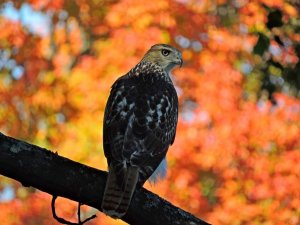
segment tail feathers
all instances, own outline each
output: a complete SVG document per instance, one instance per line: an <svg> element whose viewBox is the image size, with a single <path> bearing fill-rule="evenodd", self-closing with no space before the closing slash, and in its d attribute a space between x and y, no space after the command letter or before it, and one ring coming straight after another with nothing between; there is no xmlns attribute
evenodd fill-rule
<svg viewBox="0 0 300 225"><path fill-rule="evenodd" d="M115 172L113 168L111 167L110 166L108 175L105 189L104 193L101 207L104 213L113 217L119 218L120 217L119 215L115 215L114 213L121 201L122 197L122 191L117 182L117 177Z"/></svg>
<svg viewBox="0 0 300 225"><path fill-rule="evenodd" d="M137 167L131 166L127 168L126 176L124 180L123 188L119 186L116 174L113 168L110 168L105 189L102 203L101 207L104 213L114 218L120 218L125 215L127 211L131 201L138 179L139 172Z"/></svg>
<svg viewBox="0 0 300 225"><path fill-rule="evenodd" d="M131 200L132 197L134 193L138 179L139 175L138 167L132 166L134 167L129 167L127 173L124 186L125 187L124 189L122 198L118 208L116 211L124 215L127 211L129 207Z"/></svg>

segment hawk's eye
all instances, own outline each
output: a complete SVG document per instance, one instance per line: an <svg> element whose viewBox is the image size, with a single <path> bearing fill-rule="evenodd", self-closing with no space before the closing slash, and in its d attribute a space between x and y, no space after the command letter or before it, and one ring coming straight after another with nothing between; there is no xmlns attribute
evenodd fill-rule
<svg viewBox="0 0 300 225"><path fill-rule="evenodd" d="M162 49L161 52L163 56L168 56L170 54L170 50L164 49Z"/></svg>

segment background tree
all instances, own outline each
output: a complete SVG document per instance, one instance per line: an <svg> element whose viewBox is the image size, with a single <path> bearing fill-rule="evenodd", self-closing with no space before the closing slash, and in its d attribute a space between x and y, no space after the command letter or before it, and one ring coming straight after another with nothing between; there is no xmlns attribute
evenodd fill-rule
<svg viewBox="0 0 300 225"><path fill-rule="evenodd" d="M177 1L163 0L150 1L126 0L113 1L87 0L75 1L16 0L1 2L0 27L0 131L45 147L59 150L59 154L100 169L105 169L106 165L102 150L102 125L103 111L110 87L115 79L129 70L152 44L162 42L170 43L182 49L185 63L183 68L174 72L174 78L180 100L180 117L176 141L169 154L169 174L166 180L154 187L147 186L169 200L214 224L299 224L300 193L299 189L300 163L300 151L299 51L299 8L297 1L278 0L274 1L258 0ZM0 219L7 224L52 224L49 196L31 189L23 188L20 184L1 176L0 185ZM61 216L72 218L76 205L61 199ZM101 215L90 224L122 224ZM86 209L89 215L93 209Z"/></svg>

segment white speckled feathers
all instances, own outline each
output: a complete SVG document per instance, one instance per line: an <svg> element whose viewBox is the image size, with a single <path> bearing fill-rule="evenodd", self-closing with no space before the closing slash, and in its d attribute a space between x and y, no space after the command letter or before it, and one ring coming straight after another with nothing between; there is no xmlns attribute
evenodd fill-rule
<svg viewBox="0 0 300 225"><path fill-rule="evenodd" d="M125 163L139 166L140 170L139 182L141 185L145 182L158 166L164 157L169 146L173 142L176 130L178 107L178 102L175 89L169 76L159 67L154 64L143 62L139 64L126 75L118 79L115 83L112 88L109 104L106 109L105 115L104 134L104 144L105 154L109 162L113 162L120 170L116 172L123 178L126 171L126 167Z"/></svg>
<svg viewBox="0 0 300 225"><path fill-rule="evenodd" d="M129 206L135 188L141 187L152 174L151 180L155 182L159 178L166 176L166 163L165 158L168 148L174 141L176 130L178 115L178 98L174 87L169 75L170 70L176 65L182 65L181 53L176 49L167 45L154 45L146 54L140 63L138 64L125 75L119 78L113 85L106 107L105 111L103 131L104 151L109 167L109 175L102 203L102 208L105 213L113 217L119 218L125 214Z"/></svg>

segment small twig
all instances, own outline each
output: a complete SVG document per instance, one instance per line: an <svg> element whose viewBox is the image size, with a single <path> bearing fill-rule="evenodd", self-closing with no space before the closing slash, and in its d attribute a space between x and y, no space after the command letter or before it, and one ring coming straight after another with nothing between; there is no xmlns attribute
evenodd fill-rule
<svg viewBox="0 0 300 225"><path fill-rule="evenodd" d="M80 214L80 208L82 204L80 203L78 203L78 208L77 212L78 218L78 223L74 223L66 220L62 218L57 216L55 208L55 202L57 198L57 196L53 195L51 203L52 214L54 219L56 219L59 223L63 224L72 225L82 225L90 220L94 219L96 216L97 215L93 215L89 217L83 221L81 221Z"/></svg>
<svg viewBox="0 0 300 225"><path fill-rule="evenodd" d="M78 225L77 223L73 223L57 216L56 214L55 207L55 202L57 198L58 197L53 195L51 203L52 214L54 219L56 219L59 223L63 224L72 225Z"/></svg>
<svg viewBox="0 0 300 225"><path fill-rule="evenodd" d="M81 224L81 207L82 203L78 202L77 212L78 220L78 224Z"/></svg>

